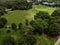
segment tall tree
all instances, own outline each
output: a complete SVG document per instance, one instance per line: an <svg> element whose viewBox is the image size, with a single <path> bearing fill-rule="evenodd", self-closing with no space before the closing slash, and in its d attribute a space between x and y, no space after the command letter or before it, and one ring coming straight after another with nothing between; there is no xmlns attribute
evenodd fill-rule
<svg viewBox="0 0 60 45"><path fill-rule="evenodd" d="M17 25L14 23L13 22L11 26L12 28L12 29L16 31L17 29Z"/></svg>

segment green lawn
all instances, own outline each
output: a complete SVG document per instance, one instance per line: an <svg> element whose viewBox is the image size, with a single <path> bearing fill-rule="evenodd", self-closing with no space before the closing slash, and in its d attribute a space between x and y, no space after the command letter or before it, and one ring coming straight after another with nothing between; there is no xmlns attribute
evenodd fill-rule
<svg viewBox="0 0 60 45"><path fill-rule="evenodd" d="M22 10L8 11L8 14L6 14L3 16L2 17L6 18L8 22L7 25L11 25L12 23L16 23L18 25L21 21L24 25L25 19L26 19L30 20L29 21L34 19L34 15L38 12L41 11L45 11L49 13L51 15L56 8L49 7L45 6L41 6L40 4L40 6L36 5L34 5L32 9L25 11L27 10L22 11ZM0 29L0 45L1 45L2 38L3 40L4 38L4 37L12 35L13 36L17 39L19 39L21 35L20 32L21 31L17 31L15 32L10 29L11 31L12 32L8 34L5 32L9 29L7 28L2 28L4 29ZM39 36L37 34L36 39L37 37L37 41L36 45L53 45L53 44L55 41L49 39L43 35ZM49 10L49 8L50 8L50 9Z"/></svg>
<svg viewBox="0 0 60 45"><path fill-rule="evenodd" d="M6 18L8 21L7 25L11 25L13 23L19 24L21 21L24 25L25 20L28 19L29 21L34 19L34 15L38 12L40 11L44 11L49 13L51 16L52 12L56 9L54 8L45 6L41 6L40 4L40 6L36 5L34 5L32 9L26 11L24 10L25 11L20 10L10 11L8 11L8 14L6 14L3 16L2 17ZM50 9L49 10L49 8L50 8Z"/></svg>
<svg viewBox="0 0 60 45"><path fill-rule="evenodd" d="M34 7L36 11L43 11L47 12L51 15L54 11L56 8L50 7L39 5L34 5L36 6L32 6Z"/></svg>
<svg viewBox="0 0 60 45"><path fill-rule="evenodd" d="M33 20L35 13L31 10L33 9L25 11L17 10L13 11L9 11L7 15L6 13L3 17L5 17L8 21L8 25L12 25L10 24L13 23L19 24L20 22L24 23L26 19L30 21L31 20Z"/></svg>

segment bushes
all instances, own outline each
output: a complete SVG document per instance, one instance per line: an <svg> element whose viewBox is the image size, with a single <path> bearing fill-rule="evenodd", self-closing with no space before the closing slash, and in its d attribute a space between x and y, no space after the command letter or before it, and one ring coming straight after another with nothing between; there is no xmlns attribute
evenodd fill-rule
<svg viewBox="0 0 60 45"><path fill-rule="evenodd" d="M52 13L52 16L60 16L60 9L58 9L56 10Z"/></svg>
<svg viewBox="0 0 60 45"><path fill-rule="evenodd" d="M14 43L16 43L13 37L6 37L6 38L2 40L2 45L17 45Z"/></svg>
<svg viewBox="0 0 60 45"><path fill-rule="evenodd" d="M2 28L7 24L7 20L4 18L0 18L0 28Z"/></svg>
<svg viewBox="0 0 60 45"><path fill-rule="evenodd" d="M41 18L44 19L49 19L50 17L50 15L46 12L41 11L35 15L34 18L35 19Z"/></svg>
<svg viewBox="0 0 60 45"><path fill-rule="evenodd" d="M60 32L60 17L56 16L52 17L54 16L49 16L48 13L44 12L40 12L36 14L34 18L36 18L34 20L30 22L31 26L35 29L32 31L34 34L42 34L43 33L49 36L54 37L59 36Z"/></svg>
<svg viewBox="0 0 60 45"><path fill-rule="evenodd" d="M2 45L35 45L36 41L35 37L32 35L23 35L17 40L15 40L15 37L10 36L6 36L2 41Z"/></svg>
<svg viewBox="0 0 60 45"><path fill-rule="evenodd" d="M20 23L18 25L18 29L22 29L23 25L24 24Z"/></svg>
<svg viewBox="0 0 60 45"><path fill-rule="evenodd" d="M11 28L16 31L17 29L17 25L14 23L12 23Z"/></svg>
<svg viewBox="0 0 60 45"><path fill-rule="evenodd" d="M45 20L39 19L37 19L33 22L31 21L32 28L33 26L35 30L33 32L35 33L42 34L47 27L48 29L48 24Z"/></svg>
<svg viewBox="0 0 60 45"><path fill-rule="evenodd" d="M34 45L36 41L35 37L30 35L25 35L21 37L19 41L18 39L17 45Z"/></svg>
<svg viewBox="0 0 60 45"><path fill-rule="evenodd" d="M32 8L32 3L30 2L25 1L27 0L24 0L20 1L6 1L4 4L5 7L9 9L16 10L27 10Z"/></svg>
<svg viewBox="0 0 60 45"><path fill-rule="evenodd" d="M47 31L46 29L46 34L49 36L54 37L59 36L60 30L60 25L56 23L49 25L49 27Z"/></svg>
<svg viewBox="0 0 60 45"><path fill-rule="evenodd" d="M8 9L12 8L12 7L15 2L11 1L6 1L3 3L3 7L4 6Z"/></svg>
<svg viewBox="0 0 60 45"><path fill-rule="evenodd" d="M5 9L5 7L0 7L0 16L4 15L4 13L7 13Z"/></svg>

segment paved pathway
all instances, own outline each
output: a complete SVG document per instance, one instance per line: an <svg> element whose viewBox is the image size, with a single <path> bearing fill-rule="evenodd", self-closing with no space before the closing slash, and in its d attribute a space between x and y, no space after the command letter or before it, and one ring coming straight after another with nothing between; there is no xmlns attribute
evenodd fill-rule
<svg viewBox="0 0 60 45"><path fill-rule="evenodd" d="M58 38L58 39L54 45L60 45L60 38Z"/></svg>

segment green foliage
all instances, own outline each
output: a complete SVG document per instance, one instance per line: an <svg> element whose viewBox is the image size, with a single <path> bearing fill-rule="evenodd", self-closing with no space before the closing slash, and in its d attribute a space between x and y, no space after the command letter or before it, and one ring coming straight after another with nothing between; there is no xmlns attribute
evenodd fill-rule
<svg viewBox="0 0 60 45"><path fill-rule="evenodd" d="M0 18L0 28L2 28L7 24L7 20L4 18Z"/></svg>
<svg viewBox="0 0 60 45"><path fill-rule="evenodd" d="M4 6L9 9L12 8L12 5L13 7L16 2L14 1L6 1L3 3L3 7Z"/></svg>
<svg viewBox="0 0 60 45"><path fill-rule="evenodd" d="M32 3L30 2L25 1L27 0L22 0L18 1L16 0L14 1L6 1L3 3L3 7L4 6L9 9L16 10L27 10L32 8Z"/></svg>
<svg viewBox="0 0 60 45"><path fill-rule="evenodd" d="M26 18L25 23L28 27L29 23L29 22Z"/></svg>
<svg viewBox="0 0 60 45"><path fill-rule="evenodd" d="M53 37L59 36L60 32L60 25L56 23L49 25L48 31L47 29L46 31L46 35Z"/></svg>
<svg viewBox="0 0 60 45"><path fill-rule="evenodd" d="M50 17L50 15L46 12L41 11L35 15L34 18L35 19L41 18L44 19L49 19Z"/></svg>
<svg viewBox="0 0 60 45"><path fill-rule="evenodd" d="M38 19L34 21L31 21L32 28L33 26L35 30L32 32L36 33L37 32L39 34L43 33L46 28L48 28L48 24L45 20L39 19Z"/></svg>
<svg viewBox="0 0 60 45"><path fill-rule="evenodd" d="M8 13L6 12L4 7L0 7L0 16L4 15L4 13Z"/></svg>
<svg viewBox="0 0 60 45"><path fill-rule="evenodd" d="M17 45L14 43L16 43L13 37L6 37L6 38L2 40L2 45Z"/></svg>
<svg viewBox="0 0 60 45"><path fill-rule="evenodd" d="M24 0L19 2L18 2L12 6L12 10L27 10L32 8L32 3L28 2Z"/></svg>
<svg viewBox="0 0 60 45"><path fill-rule="evenodd" d="M7 33L10 33L12 31L8 30L7 29Z"/></svg>
<svg viewBox="0 0 60 45"><path fill-rule="evenodd" d="M53 37L58 36L60 32L59 29L60 31L60 17L57 16L53 17L48 15L48 13L44 12L40 12L36 14L35 19L35 20L30 22L30 23L32 26L33 28L34 26L34 31L33 29L34 34L38 33L39 34L45 33L47 35Z"/></svg>
<svg viewBox="0 0 60 45"><path fill-rule="evenodd" d="M24 23L25 24L24 21L25 21L25 19L28 19L30 21L29 19L34 19L32 18L35 14L34 11L37 10L36 12L40 11L42 8L41 9L39 8L38 10L37 9L34 10L34 9L28 10L26 11L25 9L23 12L22 10L19 10L18 11L16 10L16 11L9 11L9 13L3 16L1 16L7 18L7 19L9 23L8 23L8 25L11 25L11 23L16 23L16 24L19 24L19 21L23 22L22 24ZM1 41L5 36L13 35L14 39L18 40L19 38L21 38L21 40L22 40L22 38L25 36L21 37L21 33L20 33L22 31L18 30L14 32L14 31L13 31L9 28L10 31L7 31L8 32L8 34L6 33L6 29L8 29L8 28L0 29L0 32L1 32L0 34L1 34L1 37L0 37L0 43L1 43ZM38 19L33 21L34 22L33 25L34 25L34 23L37 24L39 27L44 28L45 25L44 22L47 23L45 20L42 19ZM38 42L41 42L44 43L43 45L49 45L50 44L50 42L48 42L48 39L46 40L45 37L43 37L43 40L41 40L42 38L40 36L38 36L38 39L39 41ZM26 32L28 32L27 35L28 33L31 33L30 30L33 30L31 28L28 28L28 27L25 28L24 26L24 31L25 31L25 33L24 34L26 34ZM26 45L26 44L29 45L29 44L33 45L33 43L32 44L31 43L29 43L30 41L28 41L28 43L27 42L21 45ZM19 40L18 43L20 43L20 44L26 41L25 40L27 40L27 38L26 39L24 38L25 40L22 41L22 42ZM38 30L36 29L36 32L40 33L41 31L40 28ZM49 44L44 44L48 42ZM42 27L41 26L42 24L44 25ZM14 29L15 29L15 26L14 26ZM39 40L40 37L41 39ZM38 20L40 20L38 21ZM43 21L41 22L41 21ZM41 23L41 25L40 24ZM44 8L43 8L44 9ZM40 10L39 9L40 9ZM44 11L44 10L43 11ZM18 18L17 18L18 17ZM37 22L36 21L37 21ZM30 26L30 25L29 25ZM40 25L40 26L39 26ZM29 30L29 31L28 30ZM10 31L11 31L11 32ZM29 37L29 36L28 36ZM31 36L32 37L32 36ZM41 41L40 40L41 40ZM50 40L49 41L50 41ZM33 41L32 42L33 42ZM46 42L47 41L47 42ZM20 43L21 42L21 43ZM40 44L40 43L39 44Z"/></svg>
<svg viewBox="0 0 60 45"><path fill-rule="evenodd" d="M12 23L11 28L16 31L17 29L17 25L14 23Z"/></svg>
<svg viewBox="0 0 60 45"><path fill-rule="evenodd" d="M18 29L22 29L23 25L24 24L20 23L19 22Z"/></svg>
<svg viewBox="0 0 60 45"><path fill-rule="evenodd" d="M58 9L56 10L52 13L52 16L60 16L60 9Z"/></svg>
<svg viewBox="0 0 60 45"><path fill-rule="evenodd" d="M53 37L59 36L60 32L60 17L57 16L53 17L51 15L51 17L48 22L49 25L47 30L45 31L46 35Z"/></svg>
<svg viewBox="0 0 60 45"><path fill-rule="evenodd" d="M60 26L60 17L58 16L52 17L52 15L48 22L49 24L50 25L56 23L58 23Z"/></svg>
<svg viewBox="0 0 60 45"><path fill-rule="evenodd" d="M36 40L34 36L29 35L25 35L21 37L19 41L18 39L17 45L35 45Z"/></svg>

